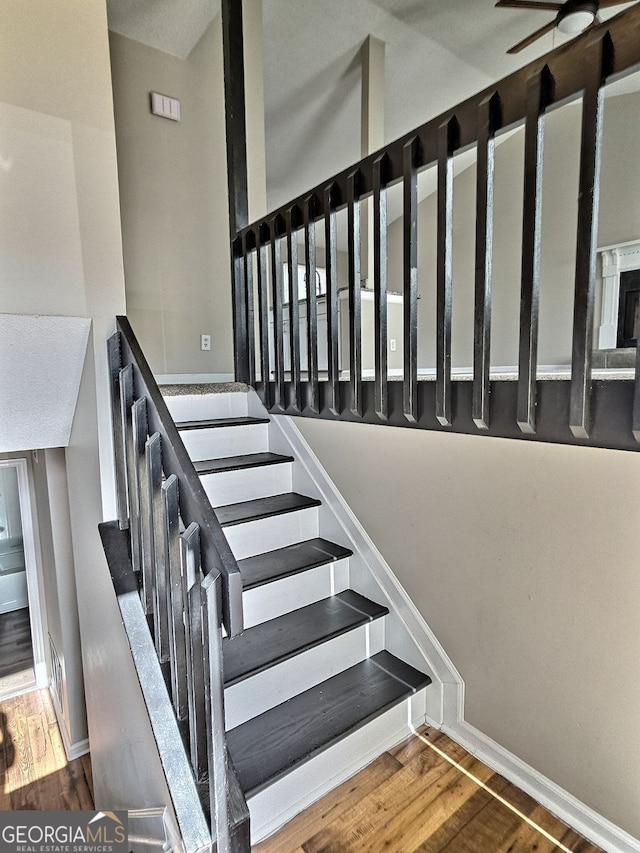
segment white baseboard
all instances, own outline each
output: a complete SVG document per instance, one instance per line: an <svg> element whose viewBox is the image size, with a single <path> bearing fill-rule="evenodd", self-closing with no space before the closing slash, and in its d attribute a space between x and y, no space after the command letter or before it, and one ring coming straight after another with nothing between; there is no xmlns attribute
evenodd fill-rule
<svg viewBox="0 0 640 853"><path fill-rule="evenodd" d="M640 839L635 838L588 806L469 723L462 718L455 722L445 722L440 728L469 752L514 784L587 839L609 853L640 853Z"/></svg>
<svg viewBox="0 0 640 853"><path fill-rule="evenodd" d="M219 383L228 383L236 381L233 373L217 373L197 374L156 374L154 377L158 385L202 384Z"/></svg>
<svg viewBox="0 0 640 853"><path fill-rule="evenodd" d="M90 750L88 738L73 743L71 738L64 715L58 701L55 690L54 691L49 684L49 693L51 698L66 756L69 762L74 760L89 752Z"/></svg>

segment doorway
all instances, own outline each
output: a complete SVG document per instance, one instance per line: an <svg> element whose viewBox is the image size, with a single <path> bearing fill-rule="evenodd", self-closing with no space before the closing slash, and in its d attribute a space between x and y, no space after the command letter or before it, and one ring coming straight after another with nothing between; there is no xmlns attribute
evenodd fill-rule
<svg viewBox="0 0 640 853"><path fill-rule="evenodd" d="M38 581L34 521L31 506L27 460L23 458L0 460L0 699L34 688L47 686L47 678Z"/></svg>

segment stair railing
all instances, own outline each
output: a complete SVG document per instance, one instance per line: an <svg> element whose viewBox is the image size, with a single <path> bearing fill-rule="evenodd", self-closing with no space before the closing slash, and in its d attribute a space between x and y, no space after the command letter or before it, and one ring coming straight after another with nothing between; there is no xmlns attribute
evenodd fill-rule
<svg viewBox="0 0 640 853"><path fill-rule="evenodd" d="M487 434L635 449L640 438L640 376L637 370L633 402L624 388L622 410L607 388L592 388L591 368L604 84L640 64L640 6L636 5L407 134L250 225L239 229L231 241L236 345L236 379L255 386L268 410L300 415ZM544 119L547 109L583 96L573 318L571 380L544 389L544 403L536 374L537 366ZM490 382L492 240L495 139L499 131L525 123L523 227L519 345L517 382ZM477 147L476 245L472 382L452 382L452 347L453 160L456 153L473 146ZM436 382L418 382L418 173L431 166L437 167ZM395 184L401 184L403 200L403 382L388 381L387 252L387 192ZM362 382L361 202L372 199L375 369L373 382ZM313 286L299 299L297 274L299 234L303 234L306 282L316 281L316 225L325 231L327 362L321 377L318 365L318 296ZM348 224L348 343L341 357L349 380L340 382L336 214L346 209ZM595 409L612 415L604 429L596 428L591 415ZM299 305L306 305L306 322L301 334ZM301 371L301 346L306 348L307 370ZM286 281L282 260L288 259Z"/></svg>
<svg viewBox="0 0 640 853"><path fill-rule="evenodd" d="M246 853L249 849L249 812L226 747L222 653L222 630L232 637L242 631L242 592L239 568L127 318L117 317L117 330L108 342L119 529L129 531L131 565L158 656L205 810L210 814L212 837L219 852Z"/></svg>

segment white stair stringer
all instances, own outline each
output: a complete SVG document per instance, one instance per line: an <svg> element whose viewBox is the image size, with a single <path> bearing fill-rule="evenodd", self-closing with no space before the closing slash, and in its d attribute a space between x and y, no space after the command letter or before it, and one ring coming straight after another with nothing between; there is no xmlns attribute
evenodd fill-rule
<svg viewBox="0 0 640 853"><path fill-rule="evenodd" d="M376 759L379 755L402 741L424 722L426 711L426 696L431 688L427 687L417 692L362 726L348 736L296 768L283 777L248 799L251 816L251 843L255 844L270 835L302 810Z"/></svg>

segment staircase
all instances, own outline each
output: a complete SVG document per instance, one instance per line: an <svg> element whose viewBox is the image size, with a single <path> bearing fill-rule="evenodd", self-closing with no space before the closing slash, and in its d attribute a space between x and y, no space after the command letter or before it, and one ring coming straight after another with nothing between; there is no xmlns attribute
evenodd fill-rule
<svg viewBox="0 0 640 853"><path fill-rule="evenodd" d="M432 678L397 656L399 642L398 615L391 613L384 594L364 569L334 508L328 508L280 429L262 407L255 393L236 385L232 391L206 386L211 393L194 393L191 386L173 386L161 390L241 570L245 630L241 635L223 641L226 728L228 749L250 809L253 843L267 836L311 802L360 769L423 722L426 714L426 689ZM412 662L427 668L416 653L415 642L408 636L405 641ZM393 619L393 655L387 644L389 620Z"/></svg>

